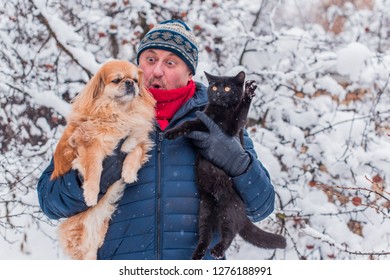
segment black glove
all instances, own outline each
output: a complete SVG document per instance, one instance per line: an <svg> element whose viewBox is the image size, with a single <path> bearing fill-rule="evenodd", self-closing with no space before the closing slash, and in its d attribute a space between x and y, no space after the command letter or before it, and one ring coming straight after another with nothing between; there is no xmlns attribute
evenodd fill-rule
<svg viewBox="0 0 390 280"><path fill-rule="evenodd" d="M234 177L243 174L247 169L251 161L249 154L244 150L237 136L232 137L224 133L220 127L203 112L197 111L196 114L200 121L202 121L209 130L209 132L195 131L186 134L185 136L193 140L193 144L197 147L201 155L212 163L225 171L230 176Z"/></svg>
<svg viewBox="0 0 390 280"><path fill-rule="evenodd" d="M121 147L125 139L122 139L118 144L113 154L105 158L102 165L103 167L100 183L100 193L105 194L109 186L110 186L121 178L123 162L127 154L121 151Z"/></svg>

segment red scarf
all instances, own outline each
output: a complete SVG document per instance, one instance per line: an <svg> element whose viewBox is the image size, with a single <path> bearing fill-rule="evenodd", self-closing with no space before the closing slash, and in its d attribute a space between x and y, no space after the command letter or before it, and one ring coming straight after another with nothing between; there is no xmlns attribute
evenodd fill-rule
<svg viewBox="0 0 390 280"><path fill-rule="evenodd" d="M190 80L187 86L181 88L170 90L164 90L153 88L149 88L149 90L152 94L154 98L157 102L156 109L156 118L162 131L169 125L169 122L180 107L194 95L196 87L195 81Z"/></svg>

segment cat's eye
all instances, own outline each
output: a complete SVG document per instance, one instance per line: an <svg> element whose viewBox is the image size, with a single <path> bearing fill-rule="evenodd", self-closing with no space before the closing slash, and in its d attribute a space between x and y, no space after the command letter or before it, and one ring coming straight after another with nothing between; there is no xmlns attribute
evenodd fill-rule
<svg viewBox="0 0 390 280"><path fill-rule="evenodd" d="M230 87L226 86L225 88L224 86L224 91L227 92L228 92L232 89Z"/></svg>
<svg viewBox="0 0 390 280"><path fill-rule="evenodd" d="M217 86L212 86L212 90L214 91L217 91Z"/></svg>

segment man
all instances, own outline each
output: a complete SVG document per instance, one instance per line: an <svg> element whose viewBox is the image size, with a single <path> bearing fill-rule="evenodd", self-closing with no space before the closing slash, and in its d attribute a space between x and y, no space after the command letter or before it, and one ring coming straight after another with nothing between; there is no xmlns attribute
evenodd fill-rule
<svg viewBox="0 0 390 280"><path fill-rule="evenodd" d="M258 160L251 139L245 133L245 151L238 143L219 131L215 123L203 115L203 120L210 130L208 137L199 137L194 131L191 135L196 141L188 137L180 137L175 140L164 139L164 131L184 121L195 117L195 112L203 110L207 102L206 86L192 80L198 61L198 50L193 33L184 22L173 20L161 23L148 32L140 43L137 55L137 61L145 76L145 84L150 90L157 101L156 112L156 129L152 136L156 144L149 160L138 173L138 182L127 185L124 193L112 218L104 243L98 251L98 259L190 259L197 243L199 197L195 180L194 162L197 150L205 157L224 170L231 176L237 190L247 207L247 214L254 222L265 218L273 211L275 194L268 173ZM79 177L77 171L73 170L51 182L50 177L53 170L53 162L43 173L38 184L39 202L44 213L51 219L65 218L87 209L81 190L82 181ZM117 153L104 161L100 190L102 196L111 184L120 178L121 166L124 156L118 149ZM232 152L228 155L221 152L227 149ZM205 258L212 259L209 251Z"/></svg>

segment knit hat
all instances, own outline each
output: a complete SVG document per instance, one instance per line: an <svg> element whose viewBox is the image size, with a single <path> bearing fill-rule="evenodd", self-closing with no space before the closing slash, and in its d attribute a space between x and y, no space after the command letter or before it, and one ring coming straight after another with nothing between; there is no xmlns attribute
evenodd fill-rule
<svg viewBox="0 0 390 280"><path fill-rule="evenodd" d="M139 57L142 52L148 49L159 49L169 51L179 56L189 67L193 74L195 74L198 61L198 48L194 34L186 24L180 20L168 20L160 23L150 30L141 41L138 47L137 58L137 62L139 65Z"/></svg>

